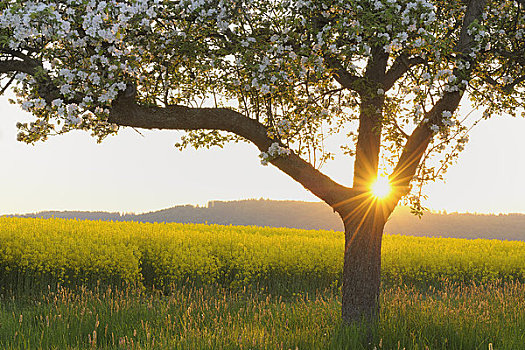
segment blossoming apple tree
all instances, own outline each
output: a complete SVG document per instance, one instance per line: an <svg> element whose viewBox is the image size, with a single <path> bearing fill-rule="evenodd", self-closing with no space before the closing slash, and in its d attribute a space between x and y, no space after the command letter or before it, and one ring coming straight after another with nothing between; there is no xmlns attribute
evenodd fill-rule
<svg viewBox="0 0 525 350"><path fill-rule="evenodd" d="M186 130L178 147L219 145L229 141L251 141L260 151L261 162L279 168L337 211L344 222L346 241L343 278L342 317L347 323L377 315L380 280L380 254L383 225L399 201L407 199L419 210L420 185L440 177L465 144L472 119L458 113L459 104L468 99L472 108L483 108L483 117L504 113L517 114L525 99L525 14L523 2L512 0L51 0L5 0L0 3L0 93L11 87L21 108L34 114L34 122L19 124L18 140L31 143L76 129L87 130L100 140L124 127ZM354 163L352 187L338 183L321 172L319 167L335 155L323 142L333 134L346 135L342 150ZM369 187L382 170L388 173L393 191L385 198L374 196Z"/></svg>

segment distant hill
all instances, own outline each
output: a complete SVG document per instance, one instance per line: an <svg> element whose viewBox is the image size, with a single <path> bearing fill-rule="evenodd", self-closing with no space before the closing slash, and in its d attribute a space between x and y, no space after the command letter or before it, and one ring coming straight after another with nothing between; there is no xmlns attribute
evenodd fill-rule
<svg viewBox="0 0 525 350"><path fill-rule="evenodd" d="M19 217L62 218L88 220L191 223L212 223L228 225L248 225L310 229L343 230L342 222L337 214L326 204L319 202L255 200L224 201L210 201L206 207L183 205L161 210L139 214L125 214L105 212L51 211L19 215L8 215ZM420 219L410 214L410 210L405 207L400 207L395 211L386 225L385 232L389 234L401 234L417 236L434 236L464 238L481 238L525 241L525 214L488 215L482 214L434 213L428 212Z"/></svg>
<svg viewBox="0 0 525 350"><path fill-rule="evenodd" d="M436 236L473 239L480 238L507 240L518 240L525 241L525 214L500 214L496 215L490 214L454 213L437 213L429 212L425 213L421 219L411 214L409 208L405 207L401 207L396 209L387 224L385 228L386 233L393 234L402 234L416 236Z"/></svg>
<svg viewBox="0 0 525 350"><path fill-rule="evenodd" d="M328 206L321 202L282 201L264 200L241 200L228 202L218 201L212 201L205 207L182 205L156 211L139 214L125 214L106 212L60 211L47 211L36 213L16 215L9 215L18 217L61 218L88 220L122 221L157 222L200 223L213 223L227 225L247 225L312 229L343 230L342 223L338 215Z"/></svg>

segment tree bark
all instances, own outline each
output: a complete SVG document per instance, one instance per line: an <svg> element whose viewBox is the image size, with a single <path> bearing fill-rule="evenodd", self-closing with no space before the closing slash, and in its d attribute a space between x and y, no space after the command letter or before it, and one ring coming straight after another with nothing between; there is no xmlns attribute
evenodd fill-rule
<svg viewBox="0 0 525 350"><path fill-rule="evenodd" d="M366 197L349 207L339 211L344 223L345 231L345 244L342 293L342 314L343 322L350 324L365 322L374 322L378 318L379 304L381 261L381 246L383 231L386 221L395 206L391 201L387 203L368 194L361 194Z"/></svg>

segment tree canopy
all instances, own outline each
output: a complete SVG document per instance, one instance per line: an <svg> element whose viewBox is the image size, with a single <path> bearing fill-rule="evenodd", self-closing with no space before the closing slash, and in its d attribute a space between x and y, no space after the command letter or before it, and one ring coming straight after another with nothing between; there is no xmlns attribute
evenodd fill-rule
<svg viewBox="0 0 525 350"><path fill-rule="evenodd" d="M30 1L8 0L0 4L0 72L14 88L21 108L34 114L36 121L20 125L19 140L30 143L75 129L86 129L100 139L124 126L188 129L178 146L211 146L234 140L249 140L261 148L261 162L265 164L282 156L299 156L317 168L332 157L334 152L324 147L324 139L335 133L347 133L349 142L341 146L347 154L368 153L365 162L373 163L361 181L369 182L379 155L384 154L383 166L393 170L412 140L430 138L413 176L421 182L436 179L463 147L469 126L457 112L461 96L467 90L474 108L485 107L484 117L499 113L515 114L523 104L525 76L525 25L523 5L515 1L339 0L280 0L230 1L226 0L166 1L157 0L119 1ZM366 142L380 144L380 152L364 145L356 150L357 138L375 134ZM360 115L369 115L370 126L359 125ZM435 153L442 153L441 162L428 162ZM354 177L354 186L359 185L359 177Z"/></svg>

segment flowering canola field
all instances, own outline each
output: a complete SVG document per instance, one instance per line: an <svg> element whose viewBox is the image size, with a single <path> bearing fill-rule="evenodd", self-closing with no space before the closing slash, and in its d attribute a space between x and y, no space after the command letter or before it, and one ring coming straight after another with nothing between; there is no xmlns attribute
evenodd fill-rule
<svg viewBox="0 0 525 350"><path fill-rule="evenodd" d="M344 240L342 232L271 228L193 224L84 221L57 219L0 218L0 286L11 289L36 290L59 283L63 285L133 284L163 288L181 284L204 285L210 284L231 287L255 286L285 292L326 289L340 286ZM429 284L445 280L463 282L485 282L499 280L525 280L525 242L488 240L473 240L386 235L383 240L382 257L383 282Z"/></svg>

